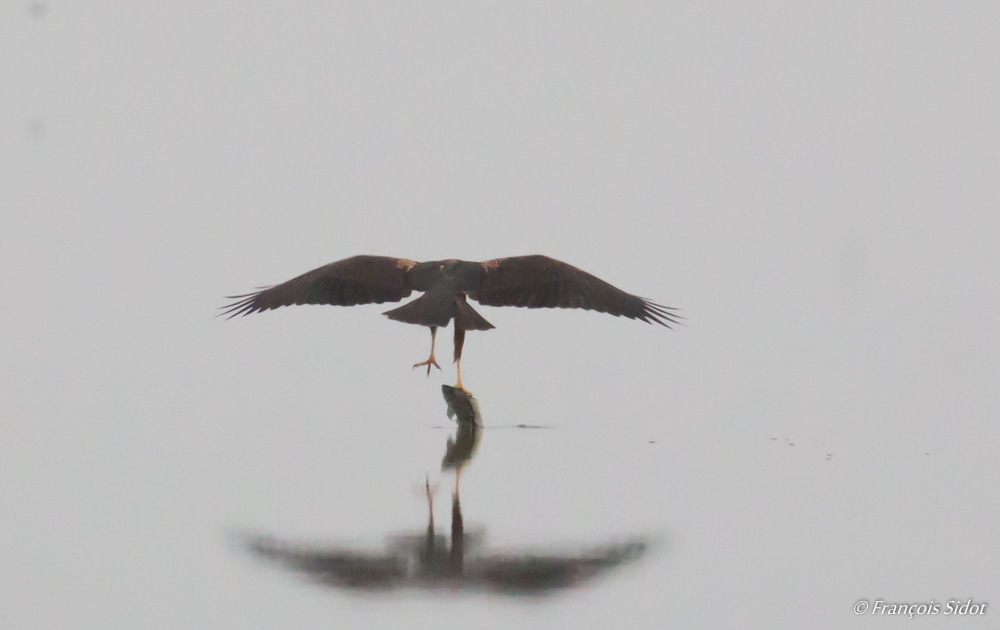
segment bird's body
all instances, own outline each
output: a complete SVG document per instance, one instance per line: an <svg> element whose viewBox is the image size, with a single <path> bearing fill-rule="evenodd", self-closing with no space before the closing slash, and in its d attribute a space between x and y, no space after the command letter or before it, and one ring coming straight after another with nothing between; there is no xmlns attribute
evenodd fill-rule
<svg viewBox="0 0 1000 630"><path fill-rule="evenodd" d="M455 360L459 367L457 387L461 387L460 358L466 330L489 330L494 327L468 304L467 297L483 305L537 308L581 308L667 326L678 321L674 310L627 293L575 267L545 256L525 256L473 262L452 259L419 263L411 260L379 256L355 256L313 270L284 283L249 294L232 297L238 301L224 307L224 313L232 317L298 304L325 304L347 306L371 303L398 302L417 290L424 295L402 306L384 313L389 319L431 327L432 349L428 360L416 365L437 366L433 352L436 330L455 320Z"/></svg>

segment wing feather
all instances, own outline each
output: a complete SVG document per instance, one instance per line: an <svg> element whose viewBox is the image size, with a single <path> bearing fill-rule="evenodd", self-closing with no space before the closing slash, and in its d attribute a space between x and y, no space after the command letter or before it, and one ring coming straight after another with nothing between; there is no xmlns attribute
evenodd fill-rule
<svg viewBox="0 0 1000 630"><path fill-rule="evenodd" d="M320 267L281 284L243 295L229 296L236 301L222 307L222 314L230 318L292 305L317 304L348 306L372 303L397 302L410 295L412 290L408 281L408 272L417 262L406 259L364 255L349 258Z"/></svg>
<svg viewBox="0 0 1000 630"><path fill-rule="evenodd" d="M480 263L483 269L482 281L475 291L469 291L469 297L484 305L497 306L515 306L533 308L581 308L668 326L679 323L680 317L674 308L663 306L644 298L627 293L600 279L571 265L545 256L536 255L497 259Z"/></svg>

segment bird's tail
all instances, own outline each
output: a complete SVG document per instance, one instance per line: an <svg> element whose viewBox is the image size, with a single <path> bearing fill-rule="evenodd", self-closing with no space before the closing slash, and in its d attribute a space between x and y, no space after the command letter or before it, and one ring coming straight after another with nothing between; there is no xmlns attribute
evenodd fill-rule
<svg viewBox="0 0 1000 630"><path fill-rule="evenodd" d="M456 316L455 299L453 295L442 295L427 293L422 296L402 306L382 314L393 320L417 325L445 327L452 318Z"/></svg>
<svg viewBox="0 0 1000 630"><path fill-rule="evenodd" d="M453 317L456 327L462 330L488 330L495 327L486 320L467 303L463 296L457 297L451 294L443 294L427 293L422 296L402 306L384 313L387 317L393 320L417 325L445 327Z"/></svg>
<svg viewBox="0 0 1000 630"><path fill-rule="evenodd" d="M460 299L456 300L457 310L455 318L455 326L464 330L488 330L495 327L473 309L462 296Z"/></svg>

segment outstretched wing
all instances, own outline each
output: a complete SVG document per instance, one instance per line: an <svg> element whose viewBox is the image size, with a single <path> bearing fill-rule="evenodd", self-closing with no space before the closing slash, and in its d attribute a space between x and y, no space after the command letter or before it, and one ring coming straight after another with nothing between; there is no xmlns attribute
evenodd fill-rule
<svg viewBox="0 0 1000 630"><path fill-rule="evenodd" d="M497 259L480 263L484 270L481 283L477 290L469 292L468 296L484 305L536 308L581 308L668 326L678 323L679 316L674 308L658 305L648 300L625 292L592 275L566 263L541 255Z"/></svg>
<svg viewBox="0 0 1000 630"><path fill-rule="evenodd" d="M411 291L407 278L408 270L418 263L411 260L390 257L361 255L335 262L313 270L284 283L252 293L228 297L237 301L222 307L222 315L233 317L291 305L318 304L345 306L373 303L396 302L410 295Z"/></svg>

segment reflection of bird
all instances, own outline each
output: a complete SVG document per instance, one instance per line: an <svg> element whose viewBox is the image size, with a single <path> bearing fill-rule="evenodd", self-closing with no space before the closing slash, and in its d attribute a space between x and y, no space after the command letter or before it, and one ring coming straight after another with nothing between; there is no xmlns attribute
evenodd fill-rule
<svg viewBox="0 0 1000 630"><path fill-rule="evenodd" d="M448 439L442 469L456 468L456 489L452 495L450 543L435 527L433 498L435 489L426 477L423 487L428 509L427 527L423 531L390 536L384 551L366 551L350 547L322 547L282 541L270 536L250 536L243 541L251 552L307 574L321 582L337 588L383 591L402 588L455 591L464 589L486 591L509 595L545 595L587 582L616 567L636 561L645 554L651 541L636 536L624 541L583 547L576 550L539 548L517 552L503 549L488 550L485 545L486 529L479 527L467 531L458 492L458 473L472 458L483 428L476 400L462 390L442 385L442 394L459 421L457 440Z"/></svg>
<svg viewBox="0 0 1000 630"><path fill-rule="evenodd" d="M279 285L231 298L238 300L222 308L230 317L268 310L290 305L323 304L346 306L400 301L416 290L425 295L384 314L393 320L427 326L431 329L432 345L430 358L413 366L440 367L433 356L436 330L455 320L454 359L458 367L457 387L461 388L460 360L466 330L486 330L495 328L467 303L467 296L483 305L537 308L581 308L668 326L679 319L673 309L627 293L571 265L544 256L537 255L497 259L483 262L448 260L419 263L405 259L376 256L356 256L323 266Z"/></svg>
<svg viewBox="0 0 1000 630"><path fill-rule="evenodd" d="M385 550L365 550L345 546L313 545L279 539L265 535L249 535L239 541L253 554L302 572L319 582L337 588L375 592L405 589L487 592L510 596L547 596L564 589L582 585L643 557L652 546L650 541L638 537L569 549L562 545L557 548L537 548L520 551L486 548L485 529L466 531L460 502L453 496L450 549L445 536L436 532L432 516L425 531L398 534L389 538Z"/></svg>
<svg viewBox="0 0 1000 630"><path fill-rule="evenodd" d="M615 568L639 560L649 548L649 541L636 537L623 541L583 547L576 550L539 548L518 552L500 549L486 550L484 528L467 531L457 490L452 496L450 544L435 528L433 513L433 493L430 483L425 483L428 508L428 526L423 532L397 534L388 538L386 551L365 551L348 547L317 547L281 541L269 536L249 536L243 542L254 554L308 574L319 582L338 588L383 591L406 588L455 591L459 590L484 591L507 595L527 595L542 596L585 583Z"/></svg>

